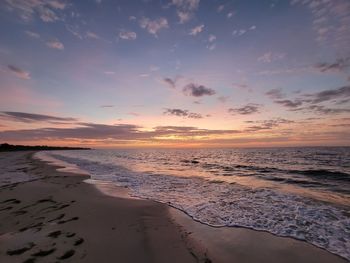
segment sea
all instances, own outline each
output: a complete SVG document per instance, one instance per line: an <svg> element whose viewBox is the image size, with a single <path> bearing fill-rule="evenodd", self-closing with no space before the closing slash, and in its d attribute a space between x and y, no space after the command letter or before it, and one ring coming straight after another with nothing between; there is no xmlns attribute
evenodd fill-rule
<svg viewBox="0 0 350 263"><path fill-rule="evenodd" d="M241 227L270 232L276 235L302 240L350 260L350 147L301 147L297 148L222 149L137 149L56 151L38 152L37 157L42 158L49 157L74 166L90 174L93 181L113 184L127 188L132 196L153 200L167 204L183 211L195 220L216 227Z"/></svg>

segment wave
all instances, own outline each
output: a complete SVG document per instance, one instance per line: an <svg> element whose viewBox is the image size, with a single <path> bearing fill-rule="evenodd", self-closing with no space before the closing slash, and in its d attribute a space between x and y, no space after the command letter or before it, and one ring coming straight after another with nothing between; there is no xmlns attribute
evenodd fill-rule
<svg viewBox="0 0 350 263"><path fill-rule="evenodd" d="M318 169L316 170L291 170L287 172L291 173L300 174L311 177L315 178L319 178L323 179L332 180L345 181L350 182L350 174L345 173L343 172L333 171L322 169Z"/></svg>
<svg viewBox="0 0 350 263"><path fill-rule="evenodd" d="M283 169L272 167L262 167L250 165L237 164L229 165L224 165L212 163L203 162L203 163L198 160L181 160L181 162L190 165L200 166L202 168L206 170L218 172L224 172L223 176L252 176L262 174L278 174L280 179L276 178L272 179L272 180L284 182L289 183L298 183L307 185L308 183L305 181L301 180L297 182L283 178L283 175L293 174L302 175L313 179L322 180L330 180L339 181L350 182L350 174L344 172L327 170L328 169L313 169L305 170L287 169ZM318 184L309 182L310 185L314 184ZM241 173L243 169L246 173ZM263 179L265 177L259 176ZM265 178L268 180L270 178Z"/></svg>

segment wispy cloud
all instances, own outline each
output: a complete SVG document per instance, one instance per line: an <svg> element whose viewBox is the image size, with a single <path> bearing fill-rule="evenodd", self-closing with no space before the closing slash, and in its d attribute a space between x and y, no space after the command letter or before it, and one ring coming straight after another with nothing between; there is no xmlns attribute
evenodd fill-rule
<svg viewBox="0 0 350 263"><path fill-rule="evenodd" d="M254 25L251 26L251 27L244 29L246 28L236 29L232 31L232 36L237 37L241 36L249 32L249 31L253 31L256 30L257 27Z"/></svg>
<svg viewBox="0 0 350 263"><path fill-rule="evenodd" d="M328 103L345 104L350 101L350 86L345 86L334 89L330 89L310 94L304 94L300 97L292 100L290 99L278 100L277 98L274 102L288 108L293 111L306 110L314 111L319 113L332 114L337 113L348 112L343 109L330 108L323 105L316 105L318 104L327 102Z"/></svg>
<svg viewBox="0 0 350 263"><path fill-rule="evenodd" d="M212 89L204 86L193 83L188 83L183 89L183 93L188 96L201 97L206 95L209 96L216 94L215 90Z"/></svg>
<svg viewBox="0 0 350 263"><path fill-rule="evenodd" d="M37 33L32 31L26 30L25 32L29 37L39 39L40 37L41 36Z"/></svg>
<svg viewBox="0 0 350 263"><path fill-rule="evenodd" d="M271 62L283 59L287 56L286 55L285 53L271 52L267 52L265 53L257 59L260 62L267 63L271 63Z"/></svg>
<svg viewBox="0 0 350 263"><path fill-rule="evenodd" d="M232 11L228 13L227 13L226 17L229 19L233 17L235 13Z"/></svg>
<svg viewBox="0 0 350 263"><path fill-rule="evenodd" d="M117 72L111 71L104 71L103 73L107 75L113 75Z"/></svg>
<svg viewBox="0 0 350 263"><path fill-rule="evenodd" d="M244 106L237 108L232 108L228 109L228 112L234 115L249 115L257 113L259 113L261 106L262 105L256 104L251 103Z"/></svg>
<svg viewBox="0 0 350 263"><path fill-rule="evenodd" d="M304 6L309 9L313 20L313 29L317 36L316 40L320 45L324 45L342 52L343 53L350 51L350 47L349 43L350 39L350 2L346 0L318 1L314 0L291 0L291 5L300 5Z"/></svg>
<svg viewBox="0 0 350 263"><path fill-rule="evenodd" d="M219 5L217 8L217 12L219 12L219 13L223 11L225 7L225 5L221 4L223 5Z"/></svg>
<svg viewBox="0 0 350 263"><path fill-rule="evenodd" d="M175 6L177 10L178 11L176 11L179 18L179 22L182 24L188 22L192 18L194 13L198 8L200 1L201 0L172 0L171 4Z"/></svg>
<svg viewBox="0 0 350 263"><path fill-rule="evenodd" d="M230 98L230 96L219 96L217 99L222 103L226 103Z"/></svg>
<svg viewBox="0 0 350 263"><path fill-rule="evenodd" d="M272 89L270 90L265 93L269 98L274 99L280 99L284 97L285 96L282 91L281 89Z"/></svg>
<svg viewBox="0 0 350 263"><path fill-rule="evenodd" d="M28 141L41 140L77 140L101 140L101 142L121 141L123 142L127 141L144 140L154 141L159 139L163 140L170 136L173 137L178 137L191 139L195 136L226 135L239 133L241 131L233 130L218 130L202 129L194 127L184 126L159 126L155 127L151 130L144 130L141 126L126 124L111 125L91 123L85 123L79 122L76 127L64 128L46 128L34 129L14 130L0 131L0 137L4 140ZM65 121L63 120L51 120L53 116L49 116L48 121ZM23 122L28 122L28 120L24 118ZM31 116L29 120L31 122Z"/></svg>
<svg viewBox="0 0 350 263"><path fill-rule="evenodd" d="M86 34L86 38L95 39L100 39L100 36L93 32L89 31L87 31Z"/></svg>
<svg viewBox="0 0 350 263"><path fill-rule="evenodd" d="M8 65L8 70L9 68L10 72L17 76L18 78L25 79L30 79L31 77L30 78L30 74L29 72L19 68L13 65Z"/></svg>
<svg viewBox="0 0 350 263"><path fill-rule="evenodd" d="M283 118L276 118L274 119L267 120L249 121L245 122L248 123L252 123L255 125L248 126L245 131L250 132L254 132L264 130L269 130L281 126L279 125L288 124L294 123L294 121L285 119Z"/></svg>
<svg viewBox="0 0 350 263"><path fill-rule="evenodd" d="M42 21L47 22L53 22L61 19L58 12L65 9L67 5L64 1L54 0L28 0L24 1L18 0L5 0L8 10L12 11L19 15L20 18L24 21L29 21L33 19L37 15Z"/></svg>
<svg viewBox="0 0 350 263"><path fill-rule="evenodd" d="M165 78L163 78L163 82L171 88L175 89L176 87L176 85L178 78L172 78L174 79L167 77Z"/></svg>
<svg viewBox="0 0 350 263"><path fill-rule="evenodd" d="M350 113L350 108L333 108L322 105L310 105L306 107L298 108L297 108L292 111L300 111L309 112L313 112L317 114L324 115L335 115L345 113Z"/></svg>
<svg viewBox="0 0 350 263"><path fill-rule="evenodd" d="M288 108L296 108L302 105L303 104L303 100L298 99L291 101L293 100L289 100L285 99L287 100L275 100L274 102Z"/></svg>
<svg viewBox="0 0 350 263"><path fill-rule="evenodd" d="M326 72L336 73L343 72L350 67L350 57L346 58L341 58L332 63L319 63L314 66L315 68L321 72Z"/></svg>
<svg viewBox="0 0 350 263"><path fill-rule="evenodd" d="M312 94L306 96L311 99L311 103L315 103L314 104L326 101L337 99L342 99L349 98L350 96L350 86L345 86L335 89L326 90Z"/></svg>
<svg viewBox="0 0 350 263"><path fill-rule="evenodd" d="M181 117L196 119L200 119L204 117L202 115L198 113L194 113L187 111L189 110L176 109L172 109L168 108L162 113L166 115L171 115Z"/></svg>
<svg viewBox="0 0 350 263"><path fill-rule="evenodd" d="M2 111L4 112L0 112L0 119L9 121L20 122L28 123L35 122L56 122L54 123L61 122L75 122L78 120L77 119L69 117L60 117L47 115L28 113L22 112L18 112Z"/></svg>
<svg viewBox="0 0 350 263"><path fill-rule="evenodd" d="M209 43L210 42L213 42L217 39L215 35L211 34L210 34L208 38Z"/></svg>
<svg viewBox="0 0 350 263"><path fill-rule="evenodd" d="M128 31L122 30L119 34L119 38L123 39L124 40L135 40L137 38L137 34L136 33L132 31Z"/></svg>
<svg viewBox="0 0 350 263"><path fill-rule="evenodd" d="M211 34L210 34L208 38L208 42L207 49L212 50L214 50L216 47L216 41L217 37L215 35Z"/></svg>
<svg viewBox="0 0 350 263"><path fill-rule="evenodd" d="M66 23L65 26L67 31L69 32L76 37L80 39L83 39L83 35L80 31L80 26L76 25L70 25Z"/></svg>
<svg viewBox="0 0 350 263"><path fill-rule="evenodd" d="M157 34L160 30L165 29L169 27L167 19L163 17L153 20L150 19L146 17L144 17L140 19L139 23L141 28L146 29L148 32L156 37L157 37Z"/></svg>
<svg viewBox="0 0 350 263"><path fill-rule="evenodd" d="M51 40L47 42L46 43L47 46L54 49L63 50L64 48L64 47L63 43L56 39L55 40Z"/></svg>
<svg viewBox="0 0 350 263"><path fill-rule="evenodd" d="M102 105L99 107L104 108L112 108L116 105L107 104L106 105Z"/></svg>
<svg viewBox="0 0 350 263"><path fill-rule="evenodd" d="M203 31L204 27L203 23L202 25L199 25L195 27L190 30L189 35L195 36Z"/></svg>

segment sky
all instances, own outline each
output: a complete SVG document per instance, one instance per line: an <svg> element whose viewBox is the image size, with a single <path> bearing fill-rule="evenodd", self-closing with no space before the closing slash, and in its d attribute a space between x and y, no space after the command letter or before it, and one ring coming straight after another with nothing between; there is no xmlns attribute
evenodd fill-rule
<svg viewBox="0 0 350 263"><path fill-rule="evenodd" d="M153 0L80 0L2 0L0 6L0 142L30 145L44 144L48 145L83 146L100 148L129 147L258 147L291 146L350 146L350 0Z"/></svg>

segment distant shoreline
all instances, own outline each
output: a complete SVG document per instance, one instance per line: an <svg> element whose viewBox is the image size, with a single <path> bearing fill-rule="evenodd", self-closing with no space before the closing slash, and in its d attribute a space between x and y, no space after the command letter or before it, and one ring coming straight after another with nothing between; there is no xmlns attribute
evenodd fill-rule
<svg viewBox="0 0 350 263"><path fill-rule="evenodd" d="M91 148L77 147L64 147L40 145L35 146L17 145L13 145L5 143L1 144L0 145L0 152L23 151L27 151L50 150L91 150Z"/></svg>

